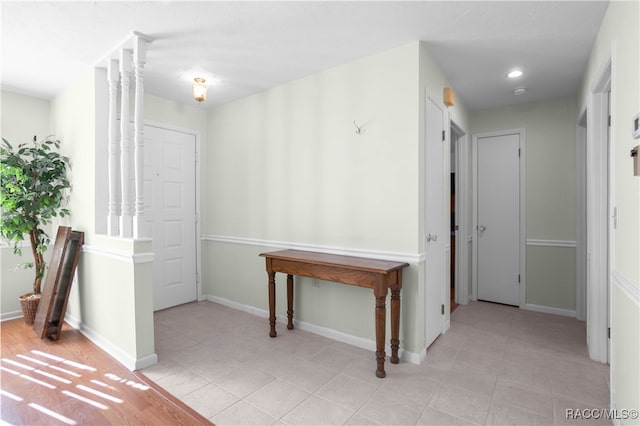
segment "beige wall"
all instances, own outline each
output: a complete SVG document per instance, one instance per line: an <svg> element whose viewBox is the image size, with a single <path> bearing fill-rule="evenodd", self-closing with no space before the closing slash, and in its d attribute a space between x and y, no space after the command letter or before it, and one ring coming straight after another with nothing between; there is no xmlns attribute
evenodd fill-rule
<svg viewBox="0 0 640 426"><path fill-rule="evenodd" d="M418 144L418 42L364 58L217 108L208 117L208 152L204 159L202 196L203 210L202 233L209 236L203 247L204 283L206 294L265 310L267 306L266 277L263 260L257 254L270 249L261 243L277 241L281 243L395 254L401 257L415 256L418 251ZM373 297L369 290L322 282L317 288L310 280L301 278L296 297L297 319L363 339L374 340ZM422 348L414 330L424 320L416 317L415 300L409 296L417 293L417 273L413 264L404 277L402 347L414 351ZM219 241L218 236L238 238L238 243ZM362 127L362 134L356 134L353 119ZM279 312L283 312L283 299L279 299Z"/></svg>
<svg viewBox="0 0 640 426"><path fill-rule="evenodd" d="M31 142L35 134L39 139L43 139L50 135L50 101L35 98L6 91L1 91L1 116L0 131L2 138L7 139L15 148L19 143ZM26 240L23 249L23 256L17 256L13 254L13 249L7 246L3 241L0 245L0 311L2 319L21 315L18 297L31 291L36 272L32 269L13 269L19 264L33 260L28 240ZM46 230L51 235L50 231Z"/></svg>
<svg viewBox="0 0 640 426"><path fill-rule="evenodd" d="M320 247L404 257L411 263L403 279L401 345L407 350L417 353L424 349L424 264L416 260L424 249L421 231L424 227L424 129L427 91L440 99L447 82L423 43L413 43L316 74L218 108L209 114L208 129L209 150L203 162L203 201L203 233L208 237L203 247L203 271L205 290L209 295L262 310L267 310L266 275L259 253L273 249L263 243L302 244L307 248ZM302 277L296 299L297 319L358 338L373 340L372 298L365 290L324 282L318 286ZM467 112L460 103L449 111L461 126L467 128ZM352 120L362 126L362 134L356 135ZM278 302L283 314L284 296L280 290Z"/></svg>
<svg viewBox="0 0 640 426"><path fill-rule="evenodd" d="M417 209L417 118L416 110L417 62L416 44L412 44L323 72L217 108L210 113L208 122L210 151L206 158L206 180L212 184L203 189L203 200L210 215L203 219L203 232L223 235L411 253L416 251ZM356 135L353 120L363 127L362 134Z"/></svg>
<svg viewBox="0 0 640 426"><path fill-rule="evenodd" d="M526 165L526 239L539 245L526 244L526 304L557 308L569 311L576 311L576 199L577 195L576 140L577 112L575 97L547 101L523 104L504 108L476 111L471 116L471 130L473 134L510 129L525 128L526 137ZM565 246L558 248L559 242Z"/></svg>
<svg viewBox="0 0 640 426"><path fill-rule="evenodd" d="M20 143L30 142L35 134L39 139L43 139L51 134L50 125L50 102L46 100L2 90L0 97L1 101L1 128L2 138L6 139L14 146Z"/></svg>
<svg viewBox="0 0 640 426"><path fill-rule="evenodd" d="M640 337L640 232L640 177L633 176L630 149L640 142L631 137L631 120L640 110L640 2L614 2L610 4L591 53L578 98L580 107L585 109L590 102L591 94L607 61L612 57L612 103L611 107L613 159L614 166L613 185L614 201L618 214L617 228L614 232L615 250L611 266L613 276L611 282L611 350L610 354L612 399L612 407L619 409L640 409L640 375L639 371ZM638 419L622 419L621 424L636 424Z"/></svg>

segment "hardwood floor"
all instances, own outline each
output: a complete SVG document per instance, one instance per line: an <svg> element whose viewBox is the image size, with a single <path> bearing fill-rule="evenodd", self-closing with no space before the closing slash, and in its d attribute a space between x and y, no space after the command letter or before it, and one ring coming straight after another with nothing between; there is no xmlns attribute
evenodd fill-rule
<svg viewBox="0 0 640 426"><path fill-rule="evenodd" d="M1 420L11 424L45 425L64 424L171 425L212 425L209 421L155 384L141 373L131 372L120 364L91 342L78 331L65 324L58 342L38 338L30 326L26 325L22 319L1 322L1 388Z"/></svg>

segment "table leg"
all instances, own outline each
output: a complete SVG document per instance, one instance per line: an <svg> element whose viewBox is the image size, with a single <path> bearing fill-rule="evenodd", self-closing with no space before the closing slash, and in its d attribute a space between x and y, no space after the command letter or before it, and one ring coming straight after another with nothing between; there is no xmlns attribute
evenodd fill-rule
<svg viewBox="0 0 640 426"><path fill-rule="evenodd" d="M276 326L276 310L275 277L275 272L268 272L269 279L268 282L269 304L269 311L270 337L277 337Z"/></svg>
<svg viewBox="0 0 640 426"><path fill-rule="evenodd" d="M397 364L399 363L398 351L399 349L399 337L400 315L400 285L394 285L391 289L391 353L390 363Z"/></svg>
<svg viewBox="0 0 640 426"><path fill-rule="evenodd" d="M386 375L384 368L385 357L386 357L384 345L385 345L386 313L386 292L374 290L376 301L375 317L376 333L376 360L377 364L376 375L379 378L384 378Z"/></svg>
<svg viewBox="0 0 640 426"><path fill-rule="evenodd" d="M289 274L287 276L287 302L288 306L287 313L288 320L287 329L290 330L294 329L293 322L293 275Z"/></svg>

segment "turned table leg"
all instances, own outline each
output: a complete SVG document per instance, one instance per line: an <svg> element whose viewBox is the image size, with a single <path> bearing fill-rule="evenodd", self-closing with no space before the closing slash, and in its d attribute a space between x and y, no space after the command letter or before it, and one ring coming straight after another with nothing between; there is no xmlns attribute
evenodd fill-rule
<svg viewBox="0 0 640 426"><path fill-rule="evenodd" d="M394 285L391 289L391 355L390 362L397 365L399 362L398 352L399 348L399 337L400 315L400 285Z"/></svg>
<svg viewBox="0 0 640 426"><path fill-rule="evenodd" d="M374 291L376 300L375 315L376 341L376 360L377 364L376 375L379 378L384 378L386 375L384 368L385 357L386 357L384 345L385 345L386 313L386 290L384 293L382 289L376 288Z"/></svg>
<svg viewBox="0 0 640 426"><path fill-rule="evenodd" d="M276 306L275 281L275 272L270 272L269 270L268 274L269 278L268 282L269 304L269 311L270 337L277 337L276 326Z"/></svg>
<svg viewBox="0 0 640 426"><path fill-rule="evenodd" d="M293 322L293 275L289 274L287 276L287 314L288 320L287 329L290 330L294 329Z"/></svg>

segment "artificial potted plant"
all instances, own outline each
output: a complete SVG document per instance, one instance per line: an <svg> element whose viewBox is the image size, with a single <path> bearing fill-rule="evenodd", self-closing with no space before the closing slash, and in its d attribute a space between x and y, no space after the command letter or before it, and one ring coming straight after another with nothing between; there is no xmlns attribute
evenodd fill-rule
<svg viewBox="0 0 640 426"><path fill-rule="evenodd" d="M20 244L28 234L34 261L24 263L18 266L26 268L35 267L35 276L32 292L19 297L26 323L32 325L41 295L41 285L46 266L44 254L51 240L43 228L51 222L52 218L65 216L70 213L64 206L66 202L66 192L70 187L67 172L69 165L69 158L58 153L60 141L48 136L44 141L40 141L34 136L32 144L22 143L15 148L3 137L0 149L0 236L12 246L15 254L22 255Z"/></svg>

